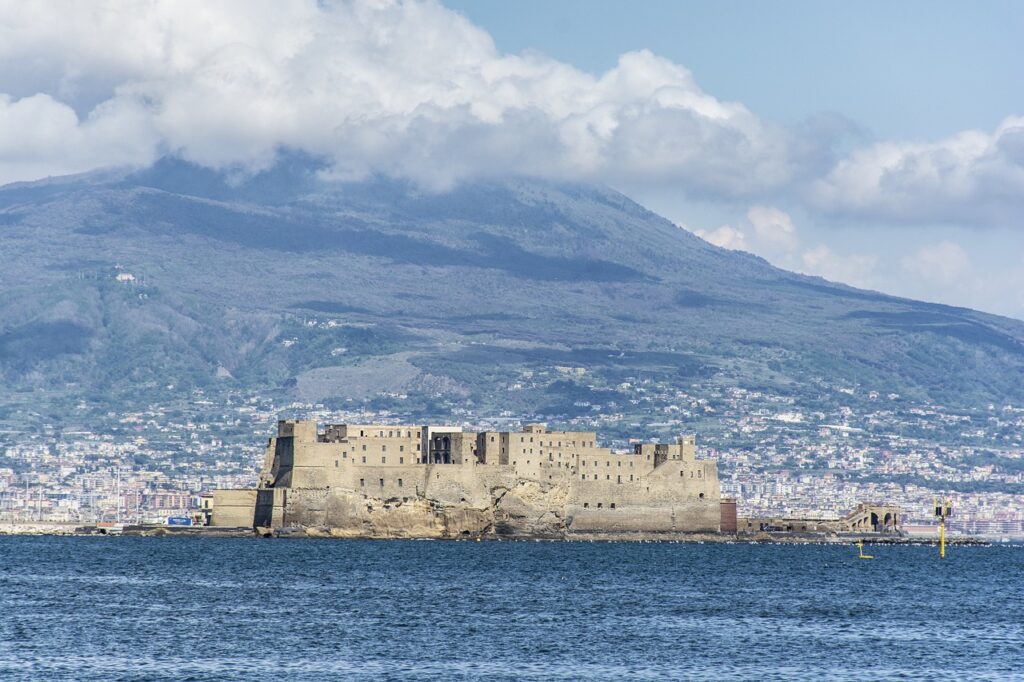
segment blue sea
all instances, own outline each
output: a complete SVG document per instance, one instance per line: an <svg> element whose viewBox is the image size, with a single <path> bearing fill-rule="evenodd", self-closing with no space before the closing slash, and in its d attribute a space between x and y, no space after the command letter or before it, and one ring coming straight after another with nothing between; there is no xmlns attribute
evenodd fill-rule
<svg viewBox="0 0 1024 682"><path fill-rule="evenodd" d="M193 680L448 679L595 680L1024 679L1024 547L951 547L942 561L933 547L872 547L873 561L858 560L856 547L840 546L508 542L326 541L192 538L2 537L0 541L0 680Z"/></svg>

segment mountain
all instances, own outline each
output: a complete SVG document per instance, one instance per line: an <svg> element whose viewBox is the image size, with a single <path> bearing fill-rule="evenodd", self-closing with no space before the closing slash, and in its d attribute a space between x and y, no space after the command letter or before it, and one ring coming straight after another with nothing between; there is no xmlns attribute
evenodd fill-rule
<svg viewBox="0 0 1024 682"><path fill-rule="evenodd" d="M143 171L97 173L0 187L0 232L4 257L0 275L0 376L11 394L59 396L124 409L197 387L222 387L334 404L350 399L386 406L398 400L435 413L469 405L480 411L523 410L551 416L578 413L604 388L641 376L684 387L701 380L798 394L824 382L969 406L1024 398L1024 323L974 311L893 297L780 270L753 255L716 248L610 189L521 179L481 182L436 195L384 177L350 184L321 180L315 162L293 157L254 177L232 177L168 158Z"/></svg>

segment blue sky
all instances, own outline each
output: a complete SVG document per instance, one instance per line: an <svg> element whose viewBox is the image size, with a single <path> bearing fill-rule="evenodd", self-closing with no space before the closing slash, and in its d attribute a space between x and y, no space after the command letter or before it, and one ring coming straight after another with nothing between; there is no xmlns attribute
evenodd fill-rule
<svg viewBox="0 0 1024 682"><path fill-rule="evenodd" d="M282 150L297 150L327 159L333 178L357 180L376 173L405 178L434 193L483 178L525 176L610 185L721 247L751 251L785 268L868 288L1024 318L1024 48L1024 2L700 2L581 0L342 0L328 3L311 0L168 0L143 3L0 0L0 184L111 167L142 167L167 154L238 174L271 167Z"/></svg>
<svg viewBox="0 0 1024 682"><path fill-rule="evenodd" d="M739 101L765 119L796 127L826 113L848 120L853 140L935 141L968 130L993 131L1007 116L1024 113L1024 2L882 2L832 3L797 0L781 3L745 1L706 2L578 0L544 1L450 0L446 4L489 31L500 50L511 52L537 50L596 74L612 69L621 53L645 48L688 68L703 89L721 99ZM926 221L909 226L883 219L823 216L782 195L772 202L790 214L804 241L826 246L840 258L877 259L873 272L850 276L850 267L816 274L916 297L965 305L1024 318L1024 302L1015 287L1024 284L1024 215L1009 225L980 225L967 218L950 225ZM706 233L723 224L747 223L745 202L702 202L664 192L630 187L630 194L676 221ZM905 263L923 249L925 261L918 269L933 268L941 272L934 277L914 277ZM751 244L747 245L782 265L802 269L791 259L780 259L773 249Z"/></svg>
<svg viewBox="0 0 1024 682"><path fill-rule="evenodd" d="M1024 6L1020 2L874 1L845 3L798 0L776 3L759 1L683 2L676 0L613 1L607 0L450 0L445 3L487 30L502 51L517 52L534 49L597 74L612 68L621 53L646 48L690 69L704 89L722 99L741 101L761 116L793 125L821 112L839 112L879 137L937 138L968 128L993 129L1008 113L1024 112Z"/></svg>

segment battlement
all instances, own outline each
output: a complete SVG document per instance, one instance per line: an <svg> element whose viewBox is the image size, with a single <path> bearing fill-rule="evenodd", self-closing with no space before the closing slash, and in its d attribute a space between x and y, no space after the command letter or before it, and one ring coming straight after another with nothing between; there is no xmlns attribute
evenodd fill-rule
<svg viewBox="0 0 1024 682"><path fill-rule="evenodd" d="M490 508L512 490L534 490L546 500L539 514L552 513L551 520L568 519L579 528L597 532L604 528L717 530L720 516L717 465L713 460L697 460L693 436L684 436L671 443L645 443L636 445L631 452L614 452L598 444L595 432L548 430L544 424L530 424L517 431L465 431L459 426L390 424L326 424L321 433L312 420L285 420L278 423L278 435L270 439L260 479L261 500L276 500L263 505L270 517L307 523L306 511L290 516L274 505L286 505L297 493L307 497L316 490L332 499L341 493L394 501L428 500L445 508Z"/></svg>

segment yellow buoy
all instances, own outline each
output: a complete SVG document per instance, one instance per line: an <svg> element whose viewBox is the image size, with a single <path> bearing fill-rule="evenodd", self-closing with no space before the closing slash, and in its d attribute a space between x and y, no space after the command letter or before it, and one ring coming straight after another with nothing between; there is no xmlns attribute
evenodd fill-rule
<svg viewBox="0 0 1024 682"><path fill-rule="evenodd" d="M873 559L873 555L867 555L863 553L863 542L862 540L858 542L859 558L862 559Z"/></svg>

